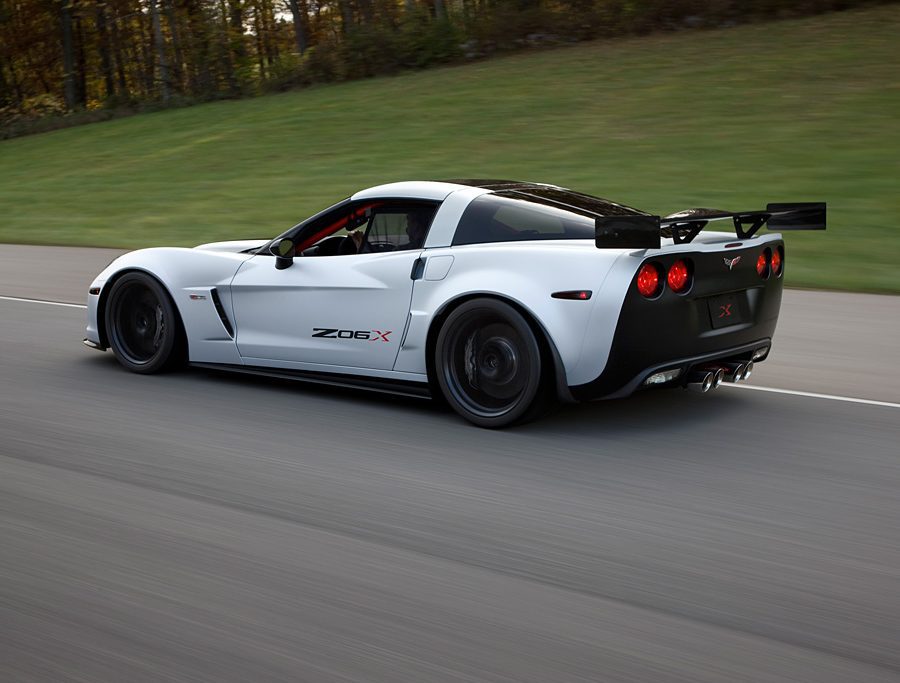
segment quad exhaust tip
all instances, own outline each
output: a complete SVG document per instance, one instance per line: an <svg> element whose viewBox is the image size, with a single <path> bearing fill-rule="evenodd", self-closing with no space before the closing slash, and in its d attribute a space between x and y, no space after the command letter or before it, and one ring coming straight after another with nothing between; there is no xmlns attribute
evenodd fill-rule
<svg viewBox="0 0 900 683"><path fill-rule="evenodd" d="M752 360L746 362L726 364L726 381L735 382L746 381L752 373L754 365ZM731 371L729 378L729 370Z"/></svg>
<svg viewBox="0 0 900 683"><path fill-rule="evenodd" d="M723 382L733 383L743 381L749 378L752 373L754 365L752 361L743 362L723 363L695 370L689 373L685 386L689 389L701 393L706 393L712 389L718 388Z"/></svg>

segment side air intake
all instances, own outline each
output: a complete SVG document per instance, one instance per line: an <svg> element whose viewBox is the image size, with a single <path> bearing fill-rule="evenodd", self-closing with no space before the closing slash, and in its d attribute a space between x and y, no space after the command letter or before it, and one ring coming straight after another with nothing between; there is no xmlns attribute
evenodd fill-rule
<svg viewBox="0 0 900 683"><path fill-rule="evenodd" d="M231 338L234 338L234 333L233 328L226 314L220 298L216 288L211 288L211 296L214 306L221 321L226 331Z"/></svg>

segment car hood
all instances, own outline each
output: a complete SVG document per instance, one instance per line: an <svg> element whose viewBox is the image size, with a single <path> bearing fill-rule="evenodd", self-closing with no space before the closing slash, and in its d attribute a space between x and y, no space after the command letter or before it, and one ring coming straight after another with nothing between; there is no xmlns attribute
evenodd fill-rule
<svg viewBox="0 0 900 683"><path fill-rule="evenodd" d="M244 240L228 241L209 243L198 245L194 249L209 251L240 253L259 248L270 241L265 239L261 240Z"/></svg>

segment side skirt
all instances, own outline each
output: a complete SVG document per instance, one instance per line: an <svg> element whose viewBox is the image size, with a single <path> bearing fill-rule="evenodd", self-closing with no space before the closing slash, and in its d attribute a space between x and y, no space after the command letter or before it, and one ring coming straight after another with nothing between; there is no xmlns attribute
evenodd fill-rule
<svg viewBox="0 0 900 683"><path fill-rule="evenodd" d="M332 373L323 373L299 370L212 363L189 363L192 367L245 374L341 387L352 388L409 397L430 399L432 396L427 383L412 382L390 379L382 379L370 377Z"/></svg>

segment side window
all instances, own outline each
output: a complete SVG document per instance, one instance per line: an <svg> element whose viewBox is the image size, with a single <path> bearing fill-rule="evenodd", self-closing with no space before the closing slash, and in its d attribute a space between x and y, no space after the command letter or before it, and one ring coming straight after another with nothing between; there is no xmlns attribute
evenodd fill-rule
<svg viewBox="0 0 900 683"><path fill-rule="evenodd" d="M562 236L566 233L563 221L560 215L550 212L540 212L526 205L521 206L501 206L493 216L493 221L504 227L519 233L536 235L547 234L557 236Z"/></svg>
<svg viewBox="0 0 900 683"><path fill-rule="evenodd" d="M404 203L387 205L375 209L368 225L360 253L369 253L418 249L422 248L437 207L431 203Z"/></svg>
<svg viewBox="0 0 900 683"><path fill-rule="evenodd" d="M452 243L458 245L515 241L526 241L548 239L592 239L595 231L595 218L576 210L544 203L538 198L529 200L492 193L484 195L473 200L462 215Z"/></svg>
<svg viewBox="0 0 900 683"><path fill-rule="evenodd" d="M362 241L368 222L373 212L381 203L376 202L358 203L353 204L348 202L316 216L301 227L293 238L295 243L295 255L300 256L329 256L355 254Z"/></svg>
<svg viewBox="0 0 900 683"><path fill-rule="evenodd" d="M301 226L294 237L295 255L305 257L351 255L359 253L372 253L421 248L437 208L437 203L421 201L370 200L361 202L347 203L322 213Z"/></svg>

